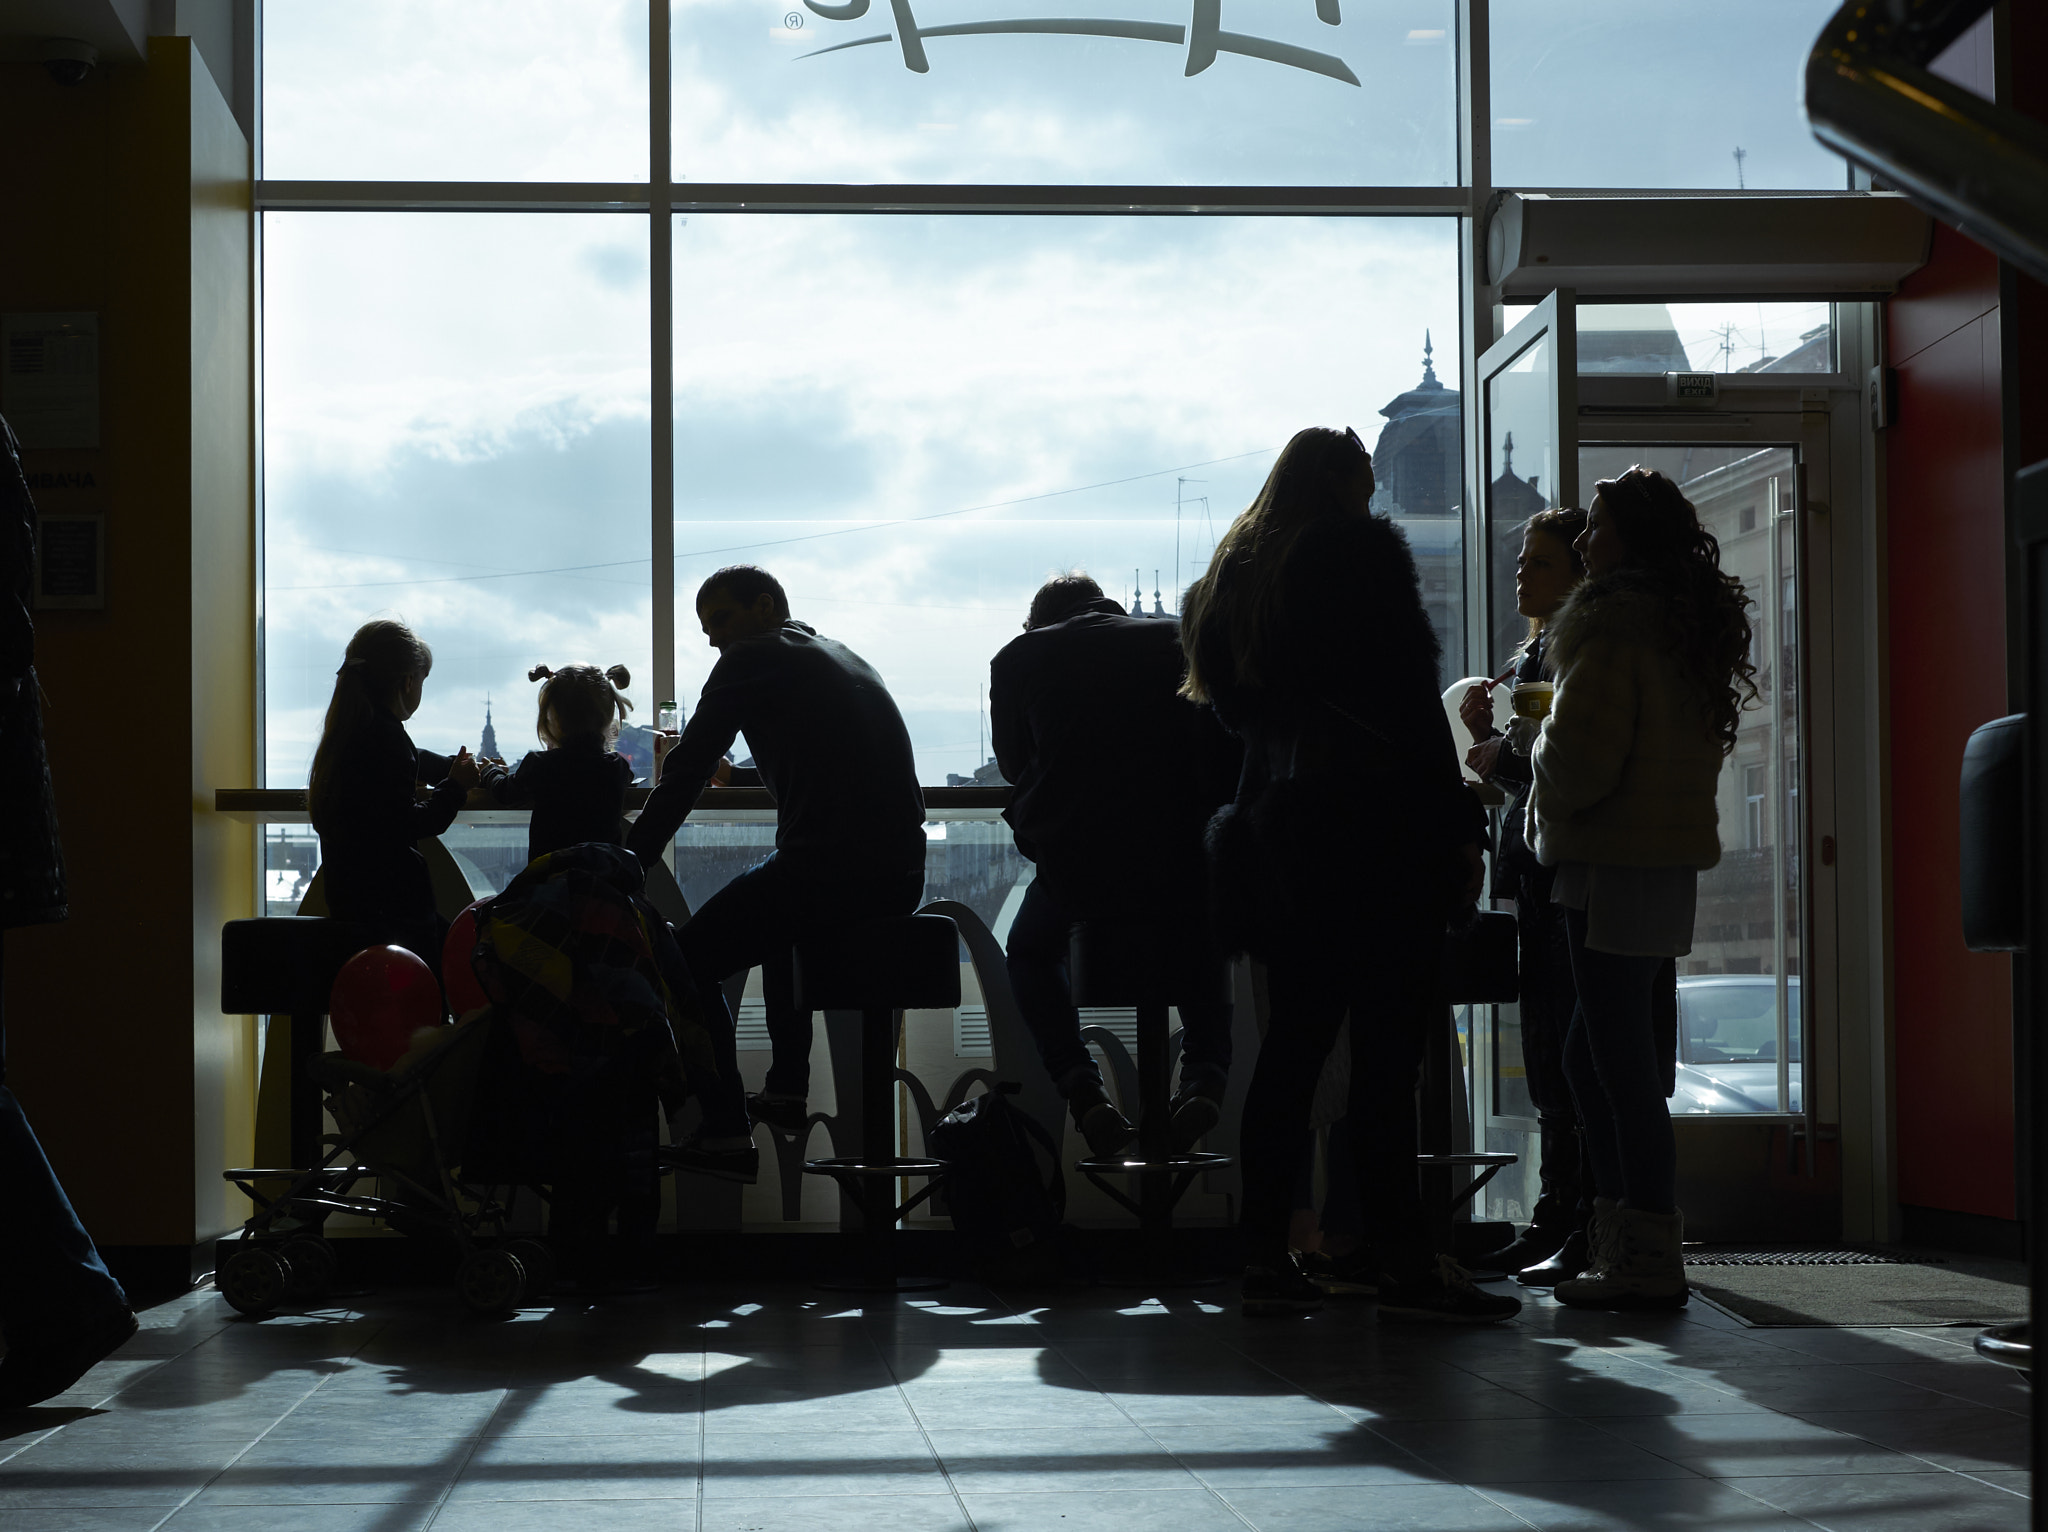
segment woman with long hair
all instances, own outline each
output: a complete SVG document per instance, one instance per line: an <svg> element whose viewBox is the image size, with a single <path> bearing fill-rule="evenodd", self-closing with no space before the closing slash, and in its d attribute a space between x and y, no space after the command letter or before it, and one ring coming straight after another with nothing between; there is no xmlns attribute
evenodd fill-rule
<svg viewBox="0 0 2048 1532"><path fill-rule="evenodd" d="M1698 873L1720 860L1716 790L1723 760L1733 748L1744 702L1756 698L1747 597L1739 580L1720 569L1718 546L1676 484L1660 473L1637 467L1599 485L1577 546L1589 576L1549 622L1549 663L1557 684L1552 707L1533 748L1528 828L1539 862L1556 870L1551 898L1562 910L1578 1000L1565 1045L1565 1063L1595 1176L1587 1271L1554 1290L1567 1305L1613 1308L1677 1308L1688 1300L1681 1253L1683 1222L1675 1203L1676 1154L1655 1022L1654 992L1662 965L1691 950Z"/></svg>
<svg viewBox="0 0 2048 1532"><path fill-rule="evenodd" d="M309 776L308 809L321 841L322 879L330 915L369 926L377 940L411 949L439 974L442 931L426 862L415 843L446 830L479 778L477 763L464 747L447 765L447 775L422 802L415 795L421 759L404 726L418 709L433 657L428 646L402 622L378 618L361 626L347 645Z"/></svg>
<svg viewBox="0 0 2048 1532"><path fill-rule="evenodd" d="M1312 1094L1341 1023L1352 1015L1352 1061L1348 1115L1367 1222L1378 1241L1382 1314L1475 1322L1510 1317L1520 1304L1476 1289L1454 1262L1433 1250L1417 1179L1414 1093L1428 1027L1447 1021L1439 970L1447 916L1479 895L1484 813L1461 780L1448 720L1438 698L1439 645L1423 606L1415 564L1401 530L1369 509L1374 483L1369 456L1354 432L1308 428L1287 443L1255 501L1231 526L1182 606L1188 696L1209 703L1247 745L1239 793L1209 830L1221 932L1230 950L1248 950L1267 965L1268 1024L1243 1112L1244 1312L1285 1313L1317 1307L1322 1295L1290 1256L1287 1239L1293 1183L1308 1142Z"/></svg>
<svg viewBox="0 0 2048 1532"><path fill-rule="evenodd" d="M1592 1195L1575 1108L1563 1068L1563 1048L1576 1002L1562 917L1550 900L1553 871L1537 862L1521 828L1531 781L1529 755L1538 721L1517 715L1506 733L1494 728L1490 687L1475 685L1461 701L1460 715L1476 741L1466 758L1467 768L1508 795L1492 877L1494 897L1514 901L1519 931L1519 1030L1526 1085L1539 1123L1539 1196L1526 1228L1508 1245L1474 1263L1475 1269L1522 1273L1542 1263L1542 1272L1525 1278L1529 1285L1547 1285L1585 1269L1585 1224ZM1529 622L1528 636L1514 658L1514 684L1543 683L1548 623L1586 573L1573 544L1587 525L1583 509L1541 510L1524 525L1515 573L1517 609Z"/></svg>

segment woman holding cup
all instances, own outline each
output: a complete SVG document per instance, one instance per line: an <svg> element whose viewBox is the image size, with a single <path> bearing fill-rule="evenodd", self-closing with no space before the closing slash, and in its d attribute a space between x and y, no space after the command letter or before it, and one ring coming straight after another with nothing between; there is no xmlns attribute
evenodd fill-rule
<svg viewBox="0 0 2048 1532"><path fill-rule="evenodd" d="M1591 1264L1582 1276L1557 1284L1556 1297L1570 1305L1603 1308L1678 1308L1688 1299L1681 1254L1683 1222L1675 1203L1676 1147L1665 1097L1655 1003L1659 975L1673 958L1690 952L1698 872L1719 861L1716 791L1722 761L1733 747L1743 704L1756 698L1747 597L1739 580L1721 570L1717 543L1672 479L1639 467L1599 484L1577 547L1588 575L1546 626L1556 696L1533 746L1527 829L1539 863L1554 870L1552 900L1560 906L1578 998L1563 1056L1592 1167L1595 1195L1588 1233Z"/></svg>
<svg viewBox="0 0 2048 1532"><path fill-rule="evenodd" d="M1554 690L1545 672L1546 625L1585 575L1585 567L1573 545L1587 524L1584 510L1567 508L1541 511L1524 526L1515 587L1518 611L1529 621L1529 634L1512 667L1515 713L1505 734L1495 728L1488 686L1471 686L1460 704L1460 716L1477 742L1465 757L1469 769L1508 795L1491 889L1495 898L1514 900L1519 928L1520 1033L1525 1079L1539 1122L1540 1192L1529 1226L1510 1244L1475 1261L1475 1270L1519 1273L1527 1285L1548 1286L1579 1274L1586 1265L1585 1227L1592 1197L1578 1118L1564 1071L1563 1051L1576 1000L1561 910L1550 902L1553 870L1540 864L1527 844L1522 825L1531 782L1529 752Z"/></svg>

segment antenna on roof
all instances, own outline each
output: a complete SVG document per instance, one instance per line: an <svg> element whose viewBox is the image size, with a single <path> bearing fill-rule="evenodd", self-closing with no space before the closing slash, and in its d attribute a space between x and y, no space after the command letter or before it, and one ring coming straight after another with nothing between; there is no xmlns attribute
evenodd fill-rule
<svg viewBox="0 0 2048 1532"><path fill-rule="evenodd" d="M1738 181L1738 189L1746 190L1746 182L1744 172L1744 162L1747 157L1747 151L1739 146L1733 150L1733 155L1736 165Z"/></svg>

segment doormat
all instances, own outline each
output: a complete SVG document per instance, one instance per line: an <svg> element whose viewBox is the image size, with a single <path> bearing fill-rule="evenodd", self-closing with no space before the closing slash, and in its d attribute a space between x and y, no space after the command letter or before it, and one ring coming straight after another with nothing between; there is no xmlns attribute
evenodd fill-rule
<svg viewBox="0 0 2048 1532"><path fill-rule="evenodd" d="M1687 1252L1688 1276L1698 1294L1748 1324L1761 1327L1901 1327L1994 1324L2028 1317L2028 1292L2025 1268L2020 1263L1961 1257L1939 1257L1866 1250L1813 1251L1744 1249Z"/></svg>

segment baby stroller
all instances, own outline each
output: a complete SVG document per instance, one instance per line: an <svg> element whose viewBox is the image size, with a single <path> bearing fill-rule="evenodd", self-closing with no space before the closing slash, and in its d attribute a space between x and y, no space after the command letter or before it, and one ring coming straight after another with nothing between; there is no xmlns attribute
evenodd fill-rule
<svg viewBox="0 0 2048 1532"><path fill-rule="evenodd" d="M294 1298L315 1297L333 1286L337 1270L336 1251L320 1230L329 1215L352 1214L384 1222L409 1237L432 1239L459 1252L455 1286L466 1305L482 1315L506 1312L552 1284L554 1259L547 1245L531 1237L508 1237L507 1224L519 1183L497 1174L487 1183L470 1168L480 1163L468 1148L480 1135L477 1108L490 1058L503 1055L511 1040L507 1018L489 1007L437 1032L386 1072L328 1052L307 1062L338 1129L321 1166L293 1173L285 1191L265 1193L273 1178L246 1170L224 1173L257 1204L240 1240L219 1266L215 1284L231 1307L260 1318ZM375 1178L376 1195L357 1190L361 1182Z"/></svg>
<svg viewBox="0 0 2048 1532"><path fill-rule="evenodd" d="M501 894L478 907L471 965L491 1004L433 1035L386 1072L328 1052L307 1064L339 1129L321 1166L306 1171L226 1173L258 1206L241 1239L220 1263L216 1286L237 1310L258 1316L330 1286L337 1262L319 1227L334 1212L366 1216L459 1251L456 1285L466 1305L480 1313L503 1313L553 1285L557 1260L550 1244L509 1233L511 1208L522 1190L550 1203L550 1237L582 1250L614 1209L627 1224L622 1163L641 1153L652 1198L641 1195L636 1211L651 1232L655 1098L681 1091L680 1032L693 1068L707 1067L710 1054L671 932L643 895L639 863L619 847L594 842L538 858ZM374 1197L355 1190L370 1176L380 1183ZM288 1178L287 1190L267 1196L263 1187Z"/></svg>

